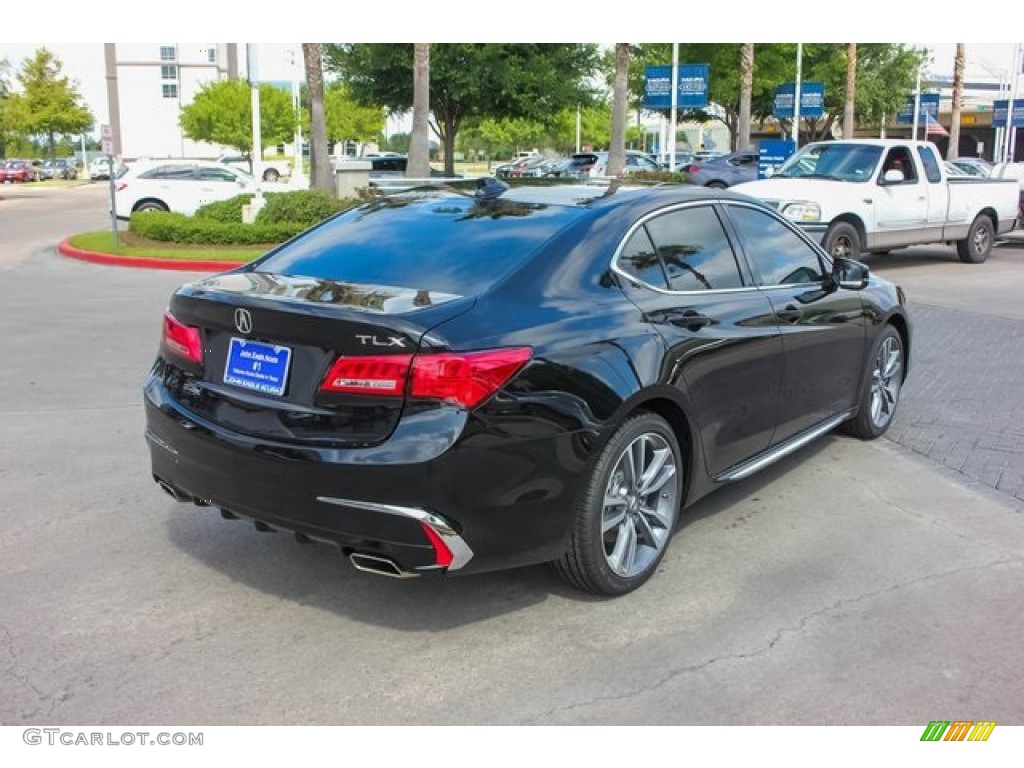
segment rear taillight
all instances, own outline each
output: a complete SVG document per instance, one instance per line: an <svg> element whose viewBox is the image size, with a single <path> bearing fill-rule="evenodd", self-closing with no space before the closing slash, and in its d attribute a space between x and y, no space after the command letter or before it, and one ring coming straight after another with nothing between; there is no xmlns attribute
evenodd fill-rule
<svg viewBox="0 0 1024 768"><path fill-rule="evenodd" d="M169 311L165 312L163 324L162 347L164 351L175 356L201 365L203 361L201 336L198 328L182 324Z"/></svg>
<svg viewBox="0 0 1024 768"><path fill-rule="evenodd" d="M464 353L428 353L411 356L405 355L362 357L338 357L321 385L321 391L380 396L408 396L412 398L443 400L456 403L466 408L474 407L495 393L516 374L531 357L532 351L528 348L510 348Z"/></svg>
<svg viewBox="0 0 1024 768"><path fill-rule="evenodd" d="M696 165L690 165L686 168L686 172L690 174L697 172L700 168Z"/></svg>

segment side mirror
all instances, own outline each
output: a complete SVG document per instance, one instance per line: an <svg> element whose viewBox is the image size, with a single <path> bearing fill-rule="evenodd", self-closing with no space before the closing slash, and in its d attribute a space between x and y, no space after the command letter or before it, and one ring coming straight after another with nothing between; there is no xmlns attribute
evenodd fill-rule
<svg viewBox="0 0 1024 768"><path fill-rule="evenodd" d="M883 180L883 184L887 185L892 184L897 184L905 181L905 177L902 171L895 169L890 169L884 173Z"/></svg>
<svg viewBox="0 0 1024 768"><path fill-rule="evenodd" d="M852 290L860 290L867 286L870 275L869 268L863 263L850 259L840 257L835 259L832 274L833 282L840 288Z"/></svg>

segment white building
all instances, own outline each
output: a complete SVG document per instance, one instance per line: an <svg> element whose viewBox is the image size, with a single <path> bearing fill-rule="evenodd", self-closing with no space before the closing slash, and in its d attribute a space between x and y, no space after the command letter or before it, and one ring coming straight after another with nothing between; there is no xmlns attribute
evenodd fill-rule
<svg viewBox="0 0 1024 768"><path fill-rule="evenodd" d="M108 108L115 155L130 160L141 158L215 158L222 150L215 145L186 138L179 124L180 109L192 101L201 87L210 82L239 75L238 47L236 43L165 43L161 44L105 43L105 52Z"/></svg>

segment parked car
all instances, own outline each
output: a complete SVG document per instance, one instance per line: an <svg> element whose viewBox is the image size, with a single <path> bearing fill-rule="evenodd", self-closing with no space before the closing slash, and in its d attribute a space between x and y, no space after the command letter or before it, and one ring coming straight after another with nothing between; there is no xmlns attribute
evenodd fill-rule
<svg viewBox="0 0 1024 768"><path fill-rule="evenodd" d="M43 176L42 167L42 162L38 160L12 159L4 162L0 170L0 179L3 183L32 182L41 180Z"/></svg>
<svg viewBox="0 0 1024 768"><path fill-rule="evenodd" d="M538 154L527 158L522 163L518 164L511 168L508 174L508 178L534 178L543 176L546 168L550 165L550 159L543 155Z"/></svg>
<svg viewBox="0 0 1024 768"><path fill-rule="evenodd" d="M663 170L674 172L685 172L689 166L697 162L695 153L688 151L677 151L674 155L674 159L670 162L666 157L666 162L660 164Z"/></svg>
<svg viewBox="0 0 1024 768"><path fill-rule="evenodd" d="M993 164L983 159L979 158L961 157L946 162L953 165L967 175L986 178L990 176L993 168Z"/></svg>
<svg viewBox="0 0 1024 768"><path fill-rule="evenodd" d="M1019 190L1003 180L949 176L932 143L897 139L866 139L861 140L809 143L781 165L771 178L738 186L737 191L763 199L821 241L824 248L834 256L858 257L862 251L884 251L919 244L956 242L959 259L970 264L986 261L996 237L1014 229L1018 215Z"/></svg>
<svg viewBox="0 0 1024 768"><path fill-rule="evenodd" d="M510 178L514 171L529 162L534 155L522 155L510 162L501 164L495 167L493 173L496 178Z"/></svg>
<svg viewBox="0 0 1024 768"><path fill-rule="evenodd" d="M662 170L656 161L651 158L647 153L635 150L626 150L622 176L629 176L641 172L657 173ZM597 152L593 154L595 158L587 173L591 177L602 177L607 175L608 152Z"/></svg>
<svg viewBox="0 0 1024 768"><path fill-rule="evenodd" d="M719 486L747 476L841 425L863 439L877 438L890 427L908 367L911 329L901 291L857 262L830 257L778 213L748 197L684 186L622 190L574 185L518 188L485 182L475 196L441 189L384 197L338 215L245 267L182 286L170 298L159 351L143 387L152 477L173 499L221 509L222 516L332 544L360 571L395 577L465 574L551 561L570 585L615 596L635 589L656 572L683 509Z"/></svg>
<svg viewBox="0 0 1024 768"><path fill-rule="evenodd" d="M693 163L685 169L690 183L713 188L726 188L741 183L756 180L759 156L757 150L744 150Z"/></svg>
<svg viewBox="0 0 1024 768"><path fill-rule="evenodd" d="M292 172L291 162L283 161L273 161L261 160L262 174L262 181L275 182L284 177L290 177ZM253 169L250 160L242 154L234 153L226 153L218 157L216 162L222 163L239 169L251 174Z"/></svg>
<svg viewBox="0 0 1024 768"><path fill-rule="evenodd" d="M115 196L116 216L126 220L133 212L170 211L191 215L202 205L256 190L256 180L245 172L227 165L209 161L165 160L137 164L116 177ZM289 191L293 188L283 183L264 182L259 185L265 191Z"/></svg>
<svg viewBox="0 0 1024 768"><path fill-rule="evenodd" d="M71 180L77 178L78 170L75 159L57 159L44 161L42 168L42 175L44 179L56 179Z"/></svg>
<svg viewBox="0 0 1024 768"><path fill-rule="evenodd" d="M392 153L382 155L371 155L359 157L343 157L335 159L334 168L342 167L345 163L358 162L366 162L370 164L369 174L370 178L404 178L408 167L408 157ZM444 178L447 174L431 166L430 171L430 177ZM450 178L462 178L459 173Z"/></svg>
<svg viewBox="0 0 1024 768"><path fill-rule="evenodd" d="M1018 227L1024 226L1024 163L1018 162L1005 162L994 165L990 174L990 178L1016 181L1019 189L1019 200Z"/></svg>
<svg viewBox="0 0 1024 768"><path fill-rule="evenodd" d="M99 156L90 161L88 171L90 180L96 180L109 179L111 172L111 164L105 156Z"/></svg>

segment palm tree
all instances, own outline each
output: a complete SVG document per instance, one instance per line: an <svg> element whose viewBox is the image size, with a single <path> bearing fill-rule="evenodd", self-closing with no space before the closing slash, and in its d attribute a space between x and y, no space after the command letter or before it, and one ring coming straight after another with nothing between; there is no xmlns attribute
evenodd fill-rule
<svg viewBox="0 0 1024 768"><path fill-rule="evenodd" d="M959 154L960 122L961 118L961 106L964 81L965 59L965 44L958 42L955 56L951 124L949 134L949 142L947 152L947 159L951 160L957 158Z"/></svg>
<svg viewBox="0 0 1024 768"><path fill-rule="evenodd" d="M429 113L430 63L430 44L414 44L413 93L413 119L406 176L412 178L428 178L430 174L429 155L429 128L428 117Z"/></svg>
<svg viewBox="0 0 1024 768"><path fill-rule="evenodd" d="M846 85L843 124L843 139L850 139L854 138L855 116L856 75L857 57L857 43L847 43L847 62Z"/></svg>
<svg viewBox="0 0 1024 768"><path fill-rule="evenodd" d="M740 58L740 71L741 89L737 127L736 145L733 150L745 150L750 144L751 126L751 106L753 82L754 60L754 44L746 43L741 45Z"/></svg>
<svg viewBox="0 0 1024 768"><path fill-rule="evenodd" d="M322 62L322 43L303 43L302 47L307 85L308 99L307 105L310 113L310 140L311 188L321 190L333 194L335 190L333 175L329 160L329 155L327 143Z"/></svg>
<svg viewBox="0 0 1024 768"><path fill-rule="evenodd" d="M611 134L606 174L613 177L621 175L625 165L625 132L629 59L630 55L629 44L618 42L615 46L615 76L613 92L613 105Z"/></svg>

